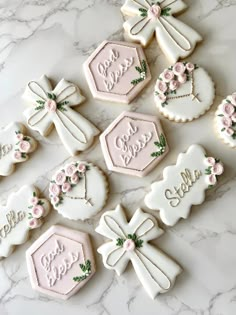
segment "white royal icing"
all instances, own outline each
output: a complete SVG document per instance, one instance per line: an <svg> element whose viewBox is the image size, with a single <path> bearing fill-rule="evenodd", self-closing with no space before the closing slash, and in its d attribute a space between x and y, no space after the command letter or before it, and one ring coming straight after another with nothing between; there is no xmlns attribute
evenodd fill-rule
<svg viewBox="0 0 236 315"><path fill-rule="evenodd" d="M103 214L100 220L99 226L96 228L96 232L111 240L98 248L98 252L102 255L105 267L112 270L115 270L118 275L121 275L125 270L129 261L131 261L137 275L144 288L150 297L154 299L157 294L167 292L174 284L176 277L181 272L181 268L173 261L162 252L148 242L158 237L163 233L163 230L159 228L157 222L154 217L149 214L145 213L140 209L137 210L130 221L128 222L123 209L119 204L114 211L108 211Z"/></svg>
<svg viewBox="0 0 236 315"><path fill-rule="evenodd" d="M230 95L225 99L222 102L218 107L215 118L216 128L219 135L222 140L232 148L236 147L236 93L232 93L234 94Z"/></svg>
<svg viewBox="0 0 236 315"><path fill-rule="evenodd" d="M185 58L191 54L195 48L196 44L202 40L202 37L194 30L173 16L181 12L188 7L186 5L182 0L162 0L158 1L140 0L126 0L121 9L122 13L131 17L123 25L129 39L140 42L143 46L147 46L155 34L158 42L163 52L172 63L176 62L180 58Z"/></svg>
<svg viewBox="0 0 236 315"><path fill-rule="evenodd" d="M13 122L8 125L4 128L0 130L0 176L8 176L13 172L15 168L15 164L27 161L29 157L29 153L32 153L36 149L37 145L36 141L31 137L27 136L25 132L25 128L23 124L17 122Z"/></svg>
<svg viewBox="0 0 236 315"><path fill-rule="evenodd" d="M43 219L48 213L50 209L50 204L46 199L42 199L38 197L38 192L36 188L32 186L24 186L17 192L10 195L7 202L6 206L1 206L0 213L0 257L7 257L11 254L13 250L15 245L19 245L24 243L27 241L29 232L32 229L39 227L43 223Z"/></svg>
<svg viewBox="0 0 236 315"><path fill-rule="evenodd" d="M214 186L217 182L218 176L220 176L224 171L222 163L217 159L210 157L207 158L205 151L200 145L192 145L186 153L181 153L178 157L176 165L170 166L164 169L163 174L163 180L155 182L151 185L151 192L148 193L145 198L145 204L151 209L160 211L161 220L167 225L174 226L180 218L186 219L189 215L191 206L203 203L205 196L205 190Z"/></svg>
<svg viewBox="0 0 236 315"><path fill-rule="evenodd" d="M51 202L56 210L63 216L73 220L77 220L79 219L84 220L93 216L101 210L105 204L108 192L106 179L102 172L95 166L93 164L82 161L74 161L60 168L53 176L49 188Z"/></svg>
<svg viewBox="0 0 236 315"><path fill-rule="evenodd" d="M183 62L179 62L174 65L164 70L157 80L155 86L154 99L157 107L163 115L171 120L174 120L178 122L184 122L193 120L204 114L212 106L215 96L215 90L214 83L208 73L202 68L197 65L193 65L192 63Z"/></svg>
<svg viewBox="0 0 236 315"><path fill-rule="evenodd" d="M51 129L54 125L63 144L71 155L75 155L79 151L83 151L90 147L93 142L94 137L99 134L99 130L80 114L71 108L80 104L84 101L84 97L81 94L79 88L75 85L63 79L62 79L53 90L48 78L44 75L37 81L30 81L26 88L23 98L29 103L30 107L25 110L24 114L27 120L28 126L32 129L38 131L41 135L46 136L50 133Z"/></svg>

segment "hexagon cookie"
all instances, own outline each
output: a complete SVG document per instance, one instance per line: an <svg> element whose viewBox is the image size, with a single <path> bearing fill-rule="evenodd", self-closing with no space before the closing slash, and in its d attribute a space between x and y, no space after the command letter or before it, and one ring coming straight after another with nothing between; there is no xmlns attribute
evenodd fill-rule
<svg viewBox="0 0 236 315"><path fill-rule="evenodd" d="M157 117L133 112L123 112L120 116L115 119L112 123L103 133L100 137L101 144L104 156L108 169L117 172L142 177L148 174L163 158L168 152L169 148L160 123Z"/></svg>
<svg viewBox="0 0 236 315"><path fill-rule="evenodd" d="M35 290L48 295L66 300L77 292L88 282L95 272L95 262L90 241L88 234L62 227L63 226L53 226L43 234L26 252L26 258L32 286Z"/></svg>
<svg viewBox="0 0 236 315"><path fill-rule="evenodd" d="M92 54L85 63L84 66L85 74L92 94L96 99L125 103L130 103L148 83L151 79L150 71L142 48L140 45L123 42L113 41L104 41Z"/></svg>

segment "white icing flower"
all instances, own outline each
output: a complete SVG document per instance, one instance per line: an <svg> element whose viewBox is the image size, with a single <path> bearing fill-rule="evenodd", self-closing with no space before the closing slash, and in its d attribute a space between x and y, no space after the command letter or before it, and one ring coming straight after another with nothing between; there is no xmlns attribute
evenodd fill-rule
<svg viewBox="0 0 236 315"><path fill-rule="evenodd" d="M214 174L218 176L220 175L224 172L224 168L222 164L218 162L218 163L215 164L212 168L213 175Z"/></svg>
<svg viewBox="0 0 236 315"><path fill-rule="evenodd" d="M86 169L86 165L82 163L80 163L77 168L77 170L81 173L85 173Z"/></svg>
<svg viewBox="0 0 236 315"><path fill-rule="evenodd" d="M68 176L70 176L74 175L77 170L76 166L73 164L69 164L71 165L66 166L65 170L65 174Z"/></svg>
<svg viewBox="0 0 236 315"><path fill-rule="evenodd" d="M157 100L161 102L162 103L164 103L166 101L167 97L167 96L163 94L159 94L155 96Z"/></svg>
<svg viewBox="0 0 236 315"><path fill-rule="evenodd" d="M42 225L42 221L41 220L36 218L31 218L33 219L30 219L28 223L30 228L33 229L40 227Z"/></svg>
<svg viewBox="0 0 236 315"><path fill-rule="evenodd" d="M227 128L226 130L225 128L225 132L228 136L232 136L234 134L234 130L231 128Z"/></svg>
<svg viewBox="0 0 236 315"><path fill-rule="evenodd" d="M151 19L155 19L154 20L159 18L161 15L161 7L159 5L153 4L155 5L150 6L148 10L148 14L147 12L149 18Z"/></svg>
<svg viewBox="0 0 236 315"><path fill-rule="evenodd" d="M207 177L209 185L214 185L218 182L217 181L216 175L212 174Z"/></svg>
<svg viewBox="0 0 236 315"><path fill-rule="evenodd" d="M174 75L173 71L166 69L162 74L161 76L164 82L168 83L172 80L174 79Z"/></svg>
<svg viewBox="0 0 236 315"><path fill-rule="evenodd" d="M77 184L79 180L79 179L78 175L74 174L73 176L72 174L71 181L72 184Z"/></svg>
<svg viewBox="0 0 236 315"><path fill-rule="evenodd" d="M62 192L66 193L67 192L71 191L71 187L70 183L66 182L62 185Z"/></svg>
<svg viewBox="0 0 236 315"><path fill-rule="evenodd" d="M233 105L229 103L226 103L222 105L221 108L221 109L224 115L225 114L227 116L232 117L230 116L234 113L235 109Z"/></svg>
<svg viewBox="0 0 236 315"><path fill-rule="evenodd" d="M22 159L22 155L20 151L15 151L14 154L14 158L17 160L21 160Z"/></svg>
<svg viewBox="0 0 236 315"><path fill-rule="evenodd" d="M16 136L17 140L21 141L22 139L23 141L24 135L21 133L17 133Z"/></svg>
<svg viewBox="0 0 236 315"><path fill-rule="evenodd" d="M195 68L194 64L190 63L187 63L186 65L186 69L190 72L192 72Z"/></svg>
<svg viewBox="0 0 236 315"><path fill-rule="evenodd" d="M174 91L179 88L180 84L177 80L173 80L170 82L170 86L169 86L171 91Z"/></svg>
<svg viewBox="0 0 236 315"><path fill-rule="evenodd" d="M49 99L45 102L45 108L48 112L52 112L52 113L56 112L57 108L57 104L56 101Z"/></svg>
<svg viewBox="0 0 236 315"><path fill-rule="evenodd" d="M185 72L186 68L182 62L180 62L176 63L173 67L173 70L174 74L178 76L179 75L181 75Z"/></svg>
<svg viewBox="0 0 236 315"><path fill-rule="evenodd" d="M61 191L60 187L56 184L54 183L50 183L49 189L50 193L54 196L58 196L59 195Z"/></svg>
<svg viewBox="0 0 236 315"><path fill-rule="evenodd" d="M236 113L234 113L231 117L232 121L235 122L236 122Z"/></svg>
<svg viewBox="0 0 236 315"><path fill-rule="evenodd" d="M212 166L215 165L216 161L215 163L215 158L213 157L208 157L207 159L207 163Z"/></svg>
<svg viewBox="0 0 236 315"><path fill-rule="evenodd" d="M168 87L167 87L166 83L160 80L158 80L156 84L156 90L160 93L164 93L166 92Z"/></svg>
<svg viewBox="0 0 236 315"><path fill-rule="evenodd" d="M224 127L231 127L232 124L232 120L228 117L222 117L221 122Z"/></svg>
<svg viewBox="0 0 236 315"><path fill-rule="evenodd" d="M35 218L39 218L43 216L45 211L43 206L39 205L35 205L37 206L34 206L31 212L32 212L32 216Z"/></svg>
<svg viewBox="0 0 236 315"><path fill-rule="evenodd" d="M64 172L60 171L56 174L55 179L55 181L57 185L62 185L66 180L66 176Z"/></svg>
<svg viewBox="0 0 236 315"><path fill-rule="evenodd" d="M185 73L183 74L178 76L178 81L182 84L186 83L187 79L187 75Z"/></svg>
<svg viewBox="0 0 236 315"><path fill-rule="evenodd" d="M30 150L31 146L29 142L27 141L22 140L19 144L18 147L19 145L19 150L23 153L28 153Z"/></svg>
<svg viewBox="0 0 236 315"><path fill-rule="evenodd" d="M36 197L32 197L30 200L30 204L33 205L37 205L39 201L40 200Z"/></svg>
<svg viewBox="0 0 236 315"><path fill-rule="evenodd" d="M59 197L55 196L54 195L51 199L51 201L54 205L58 204L60 200Z"/></svg>

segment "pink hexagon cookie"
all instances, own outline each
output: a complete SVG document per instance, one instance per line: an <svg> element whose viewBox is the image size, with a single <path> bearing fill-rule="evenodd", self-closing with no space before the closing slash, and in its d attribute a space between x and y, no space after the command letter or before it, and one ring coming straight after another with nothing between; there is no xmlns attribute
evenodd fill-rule
<svg viewBox="0 0 236 315"><path fill-rule="evenodd" d="M112 123L103 133L100 137L101 144L104 156L108 169L117 172L142 177L148 174L163 158L168 152L168 145L159 120L154 116L131 112L124 112L115 119Z"/></svg>
<svg viewBox="0 0 236 315"><path fill-rule="evenodd" d="M33 288L42 293L65 300L69 298L82 288L90 279L95 272L95 262L90 241L88 234L62 227L63 226L53 226L43 234L26 252L27 263L31 282Z"/></svg>
<svg viewBox="0 0 236 315"><path fill-rule="evenodd" d="M151 79L151 74L142 48L140 45L123 42L113 41L104 41L92 54L84 64L85 73L89 86L94 98L104 100L125 103L130 103L148 83Z"/></svg>

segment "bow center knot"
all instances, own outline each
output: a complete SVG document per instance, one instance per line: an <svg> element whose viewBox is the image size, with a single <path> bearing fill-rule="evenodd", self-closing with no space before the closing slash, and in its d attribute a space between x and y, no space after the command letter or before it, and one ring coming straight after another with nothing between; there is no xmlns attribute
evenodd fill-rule
<svg viewBox="0 0 236 315"><path fill-rule="evenodd" d="M161 12L162 10L160 6L155 4L155 5L150 6L149 10L148 11L148 17L151 19L157 19L161 16Z"/></svg>
<svg viewBox="0 0 236 315"><path fill-rule="evenodd" d="M45 108L48 112L52 112L52 113L56 112L57 108L57 104L55 100L50 99L46 101L45 104Z"/></svg>
<svg viewBox="0 0 236 315"><path fill-rule="evenodd" d="M130 239L128 239L124 242L123 247L124 249L129 252L130 251L134 251L134 250L136 246L134 241Z"/></svg>

